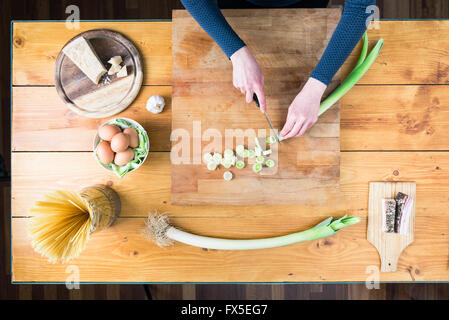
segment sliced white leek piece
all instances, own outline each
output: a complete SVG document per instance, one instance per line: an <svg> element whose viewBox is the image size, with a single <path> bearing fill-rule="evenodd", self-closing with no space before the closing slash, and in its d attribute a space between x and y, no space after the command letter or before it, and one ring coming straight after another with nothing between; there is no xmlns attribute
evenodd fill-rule
<svg viewBox="0 0 449 320"><path fill-rule="evenodd" d="M272 154L272 150L270 149L271 150L266 150L262 152L263 157L264 156L267 156L271 154Z"/></svg>
<svg viewBox="0 0 449 320"><path fill-rule="evenodd" d="M265 165L270 168L274 167L275 165L275 161L271 159L267 159L265 162Z"/></svg>
<svg viewBox="0 0 449 320"><path fill-rule="evenodd" d="M258 172L262 171L263 166L262 165L261 163L257 163L253 165L253 171L256 173L260 173Z"/></svg>
<svg viewBox="0 0 449 320"><path fill-rule="evenodd" d="M235 166L236 164L237 158L238 157L234 156L232 158L232 166Z"/></svg>
<svg viewBox="0 0 449 320"><path fill-rule="evenodd" d="M208 163L207 166L208 170L212 171L216 170L218 165L217 164L216 162L212 161Z"/></svg>
<svg viewBox="0 0 449 320"><path fill-rule="evenodd" d="M241 155L243 158L247 158L249 155L249 150L246 150L246 149L242 151Z"/></svg>
<svg viewBox="0 0 449 320"><path fill-rule="evenodd" d="M260 156L256 157L256 163L259 164L263 164L265 162L265 158L263 156Z"/></svg>
<svg viewBox="0 0 449 320"><path fill-rule="evenodd" d="M203 159L205 163L210 163L208 162L214 161L213 158L212 154L210 153L206 153L203 155Z"/></svg>
<svg viewBox="0 0 449 320"><path fill-rule="evenodd" d="M256 146L255 151L255 155L257 156L261 156L262 154L262 149L261 148Z"/></svg>
<svg viewBox="0 0 449 320"><path fill-rule="evenodd" d="M235 166L239 169L241 169L245 168L245 162L243 160L239 160L237 161Z"/></svg>
<svg viewBox="0 0 449 320"><path fill-rule="evenodd" d="M233 160L229 159L224 158L221 162L221 165L227 169L229 169L232 165L232 161Z"/></svg>
<svg viewBox="0 0 449 320"><path fill-rule="evenodd" d="M246 148L242 145L238 145L236 148L236 153L240 155L245 149Z"/></svg>
<svg viewBox="0 0 449 320"><path fill-rule="evenodd" d="M225 159L232 159L230 158L234 157L234 151L230 149L226 149L224 152L224 154L223 154Z"/></svg>
<svg viewBox="0 0 449 320"><path fill-rule="evenodd" d="M225 172L224 172L223 176L224 180L229 181L233 179L233 175L232 172L228 171L227 171Z"/></svg>
<svg viewBox="0 0 449 320"><path fill-rule="evenodd" d="M214 153L213 156L213 160L218 164L220 164L223 158L221 154L219 153Z"/></svg>
<svg viewBox="0 0 449 320"><path fill-rule="evenodd" d="M253 149L249 150L248 151L248 157L250 158L254 158L256 155L255 150L251 150Z"/></svg>

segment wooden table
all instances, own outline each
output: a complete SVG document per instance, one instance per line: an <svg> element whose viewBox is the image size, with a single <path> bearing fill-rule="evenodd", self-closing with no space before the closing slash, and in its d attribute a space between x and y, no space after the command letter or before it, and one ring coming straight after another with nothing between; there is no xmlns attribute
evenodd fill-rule
<svg viewBox="0 0 449 320"><path fill-rule="evenodd" d="M70 264L79 266L81 282L322 282L365 281L372 267L380 267L379 257L374 247L366 240L368 192L368 181L417 181L416 230L414 243L404 251L399 261L398 272L380 274L380 281L449 281L449 159L448 155L449 93L449 44L446 40L449 35L449 21L381 21L379 30L369 31L371 45L383 36L385 44L379 57L369 72L341 102L341 187L347 198L347 208L286 206L229 206L183 207L170 205L170 182L171 64L171 22L81 22L81 30L67 30L62 22L14 22L13 27L13 61L12 218L13 282L65 282L67 265L52 265L33 251L27 234L28 208L45 193L57 189L78 189L97 183L109 183L120 193L123 204L121 216L109 230L93 234L86 250ZM145 71L144 86L135 103L120 115L138 120L150 133L152 148L148 161L136 172L122 180L108 173L92 160L91 146L95 130L102 121L82 118L69 111L60 100L53 85L54 62L64 43L80 32L95 28L109 28L123 33L134 41L144 58ZM330 238L274 249L243 252L204 250L180 244L162 249L147 241L141 234L147 212L156 210L169 213L176 225L194 233L233 238L251 238L278 235L308 228L329 216L339 216L347 213L362 217L362 223L346 228ZM145 99L154 94L163 95L168 103L166 110L157 117L144 109ZM342 76L347 75L360 51L358 46L342 69Z"/></svg>

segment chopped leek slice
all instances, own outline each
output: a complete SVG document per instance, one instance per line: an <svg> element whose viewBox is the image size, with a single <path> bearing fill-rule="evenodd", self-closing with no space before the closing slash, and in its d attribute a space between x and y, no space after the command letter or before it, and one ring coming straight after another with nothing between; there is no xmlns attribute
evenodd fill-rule
<svg viewBox="0 0 449 320"><path fill-rule="evenodd" d="M270 168L274 167L275 165L275 164L274 160L270 159L267 159L265 163L266 166Z"/></svg>
<svg viewBox="0 0 449 320"><path fill-rule="evenodd" d="M261 148L256 146L255 150L255 154L256 156L260 156L262 155L262 151L263 151Z"/></svg>
<svg viewBox="0 0 449 320"><path fill-rule="evenodd" d="M249 155L249 150L246 150L246 149L242 151L241 155L243 158L247 158Z"/></svg>
<svg viewBox="0 0 449 320"><path fill-rule="evenodd" d="M238 169L242 169L245 168L245 162L242 160L240 160L236 162L236 166Z"/></svg>
<svg viewBox="0 0 449 320"><path fill-rule="evenodd" d="M222 160L223 159L221 154L219 153L214 153L213 158L214 161L218 164L220 164Z"/></svg>
<svg viewBox="0 0 449 320"><path fill-rule="evenodd" d="M254 158L256 156L255 151L256 150L251 150L253 149L249 150L248 151L248 157L250 158Z"/></svg>
<svg viewBox="0 0 449 320"><path fill-rule="evenodd" d="M217 163L213 161L212 161L208 163L207 166L208 170L213 171L217 169Z"/></svg>
<svg viewBox="0 0 449 320"><path fill-rule="evenodd" d="M266 138L266 143L271 144L273 144L277 142L276 138L273 136L269 136L271 137Z"/></svg>
<svg viewBox="0 0 449 320"><path fill-rule="evenodd" d="M233 175L232 172L228 171L227 171L225 172L224 172L223 176L224 180L229 181L233 179Z"/></svg>
<svg viewBox="0 0 449 320"><path fill-rule="evenodd" d="M211 153L206 153L206 155L205 153L203 157L204 161L204 162L208 163L212 161L213 161L213 157Z"/></svg>
<svg viewBox="0 0 449 320"><path fill-rule="evenodd" d="M253 170L255 173L259 173L262 169L262 165L261 163L257 163L253 165Z"/></svg>
<svg viewBox="0 0 449 320"><path fill-rule="evenodd" d="M245 149L246 148L242 145L238 145L236 148L236 152L237 154L241 154Z"/></svg>
<svg viewBox="0 0 449 320"><path fill-rule="evenodd" d="M258 156L256 159L256 163L259 164L263 164L265 160L263 156Z"/></svg>
<svg viewBox="0 0 449 320"><path fill-rule="evenodd" d="M271 149L269 150L263 151L262 154L263 156L267 156L271 154L272 154L272 150Z"/></svg>
<svg viewBox="0 0 449 320"><path fill-rule="evenodd" d="M224 157L225 159L230 158L232 158L234 155L234 151L230 149L226 149L224 152Z"/></svg>
<svg viewBox="0 0 449 320"><path fill-rule="evenodd" d="M226 159L226 158L222 160L221 164L227 169L229 169L232 165L232 160L228 159Z"/></svg>

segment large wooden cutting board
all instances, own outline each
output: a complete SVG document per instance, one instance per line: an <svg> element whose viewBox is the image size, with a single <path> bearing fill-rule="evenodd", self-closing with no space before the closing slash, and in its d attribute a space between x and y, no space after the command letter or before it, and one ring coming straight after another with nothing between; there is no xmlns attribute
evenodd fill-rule
<svg viewBox="0 0 449 320"><path fill-rule="evenodd" d="M340 109L338 104L332 107L304 137L291 139L276 147L272 156L278 164L277 170L264 171L262 175L253 173L250 164L244 170L232 169L234 179L228 182L223 179L224 168L209 172L202 160L202 154L208 151L222 152L226 148L234 148L243 141L252 148L255 135L261 137L270 135L269 127L263 115L254 104L246 104L244 97L232 84L232 64L215 43L202 29L186 10L173 11L173 80L172 161L172 203L178 205L218 205L283 204L328 205L341 201L339 189L340 163ZM326 46L340 18L340 9L273 9L269 10L222 10L227 20L245 42L261 66L265 79L265 90L269 115L275 128L281 129L285 121L289 105L313 70ZM337 75L328 90L333 89L339 82Z"/></svg>

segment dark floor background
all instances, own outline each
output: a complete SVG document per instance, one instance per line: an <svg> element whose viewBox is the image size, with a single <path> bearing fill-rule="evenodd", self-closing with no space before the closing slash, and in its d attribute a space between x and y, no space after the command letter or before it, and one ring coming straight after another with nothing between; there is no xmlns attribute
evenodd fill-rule
<svg viewBox="0 0 449 320"><path fill-rule="evenodd" d="M66 19L65 8L69 5L79 5L83 19L171 19L171 9L182 9L181 1L173 0L55 0L1 0L0 9L1 15L0 36L4 44L0 50L1 71L0 84L0 208L1 215L0 224L0 233L2 237L0 248L0 299L147 299L149 290L154 299L389 299L449 299L449 284L381 284L378 290L367 290L364 284L305 284L269 285L88 285L82 285L80 290L69 291L62 285L11 285L10 269L10 180L8 176L10 169L10 21L26 19ZM413 18L417 19L438 18L449 18L449 0L377 0L382 18ZM344 4L344 0L332 0L333 4ZM7 174L2 173L3 158Z"/></svg>

